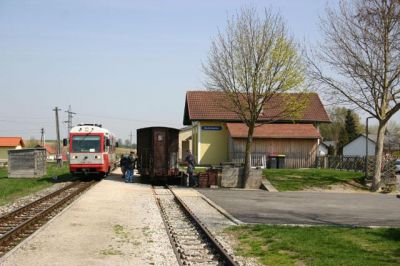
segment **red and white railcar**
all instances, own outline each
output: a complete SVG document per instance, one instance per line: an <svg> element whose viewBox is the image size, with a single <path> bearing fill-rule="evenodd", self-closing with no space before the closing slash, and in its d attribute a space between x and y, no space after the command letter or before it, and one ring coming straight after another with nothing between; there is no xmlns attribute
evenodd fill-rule
<svg viewBox="0 0 400 266"><path fill-rule="evenodd" d="M116 167L116 148L118 145L115 137L108 129L102 128L102 126L98 124L79 124L72 128L69 135L69 162L70 172L74 174L96 174L105 176L109 174L111 170ZM67 143L64 140L64 145Z"/></svg>

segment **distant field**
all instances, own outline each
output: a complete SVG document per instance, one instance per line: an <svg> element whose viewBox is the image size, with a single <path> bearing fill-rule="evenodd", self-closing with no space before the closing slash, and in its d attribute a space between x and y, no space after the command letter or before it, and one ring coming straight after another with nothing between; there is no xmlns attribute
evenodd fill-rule
<svg viewBox="0 0 400 266"><path fill-rule="evenodd" d="M363 172L344 171L329 169L265 169L262 174L280 191L296 191L305 189L318 187L319 188L327 188L331 185L340 184L356 185L361 186L364 176Z"/></svg>
<svg viewBox="0 0 400 266"><path fill-rule="evenodd" d="M55 163L48 163L47 170L47 175L41 178L8 178L7 175L8 172L6 167L0 167L0 205L6 204L16 199L30 194L50 186L57 182L64 182L73 179L70 174L68 165L66 164L61 168L56 167ZM57 176L57 181L52 179Z"/></svg>
<svg viewBox="0 0 400 266"><path fill-rule="evenodd" d="M119 155L123 154L127 155L131 152L129 151L134 151L136 154L136 149L125 148L121 147L117 147L116 149L116 153Z"/></svg>
<svg viewBox="0 0 400 266"><path fill-rule="evenodd" d="M400 228L358 228L326 227L319 226L311 227L298 227L263 225L249 225L229 228L226 232L234 237L238 243L235 249L236 254L247 257L255 257L262 265L319 265L323 266L328 265L352 265L356 266L361 265L400 265Z"/></svg>

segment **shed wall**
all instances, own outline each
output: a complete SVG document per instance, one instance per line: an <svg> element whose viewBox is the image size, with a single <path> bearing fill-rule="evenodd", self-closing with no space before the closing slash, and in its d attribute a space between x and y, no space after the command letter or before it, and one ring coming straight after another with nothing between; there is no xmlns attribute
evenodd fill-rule
<svg viewBox="0 0 400 266"><path fill-rule="evenodd" d="M282 154L286 155L285 162L285 168L299 168L312 167L314 166L318 150L318 139L254 139L252 147L252 153L269 154ZM233 139L230 143L230 154L235 153L245 153L246 139Z"/></svg>

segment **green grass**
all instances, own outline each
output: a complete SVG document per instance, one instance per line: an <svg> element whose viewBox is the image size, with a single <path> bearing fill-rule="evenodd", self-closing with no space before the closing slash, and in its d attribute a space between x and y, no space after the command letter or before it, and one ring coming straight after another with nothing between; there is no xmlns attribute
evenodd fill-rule
<svg viewBox="0 0 400 266"><path fill-rule="evenodd" d="M323 188L328 188L330 185L341 184L339 183L351 185L355 188L368 189L362 185L364 176L364 174L360 172L346 171L342 171L331 169L313 169L265 169L262 174L280 191L296 191L314 187Z"/></svg>
<svg viewBox="0 0 400 266"><path fill-rule="evenodd" d="M38 191L45 188L50 186L58 182L63 182L71 180L72 178L69 173L69 168L66 163L62 168L55 167L57 166L53 163L49 163L47 167L47 175L43 177L39 178L7 178L7 168L4 167L0 168L0 205L6 204L16 199ZM52 179L57 176L57 180Z"/></svg>
<svg viewBox="0 0 400 266"><path fill-rule="evenodd" d="M247 257L255 257L264 265L321 265L325 266L330 265L355 265L400 265L400 228L381 228L377 229L363 228L319 227L295 227L264 225L257 225L253 226L243 226L230 228L225 231L231 234L238 240L238 244L235 249L236 254Z"/></svg>

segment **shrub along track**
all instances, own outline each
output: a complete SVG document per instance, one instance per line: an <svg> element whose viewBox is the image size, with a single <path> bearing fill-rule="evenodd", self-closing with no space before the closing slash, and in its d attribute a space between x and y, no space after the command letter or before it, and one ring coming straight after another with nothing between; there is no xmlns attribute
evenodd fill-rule
<svg viewBox="0 0 400 266"><path fill-rule="evenodd" d="M0 257L10 250L28 236L34 232L58 213L69 204L72 202L75 197L92 186L94 181L86 182L77 181L37 200L12 212L6 214L0 217Z"/></svg>
<svg viewBox="0 0 400 266"><path fill-rule="evenodd" d="M215 238L205 226L179 197L168 186L166 189L161 187L153 187L153 191L156 197L158 205L160 209L165 226L179 264L182 265L238 265Z"/></svg>

